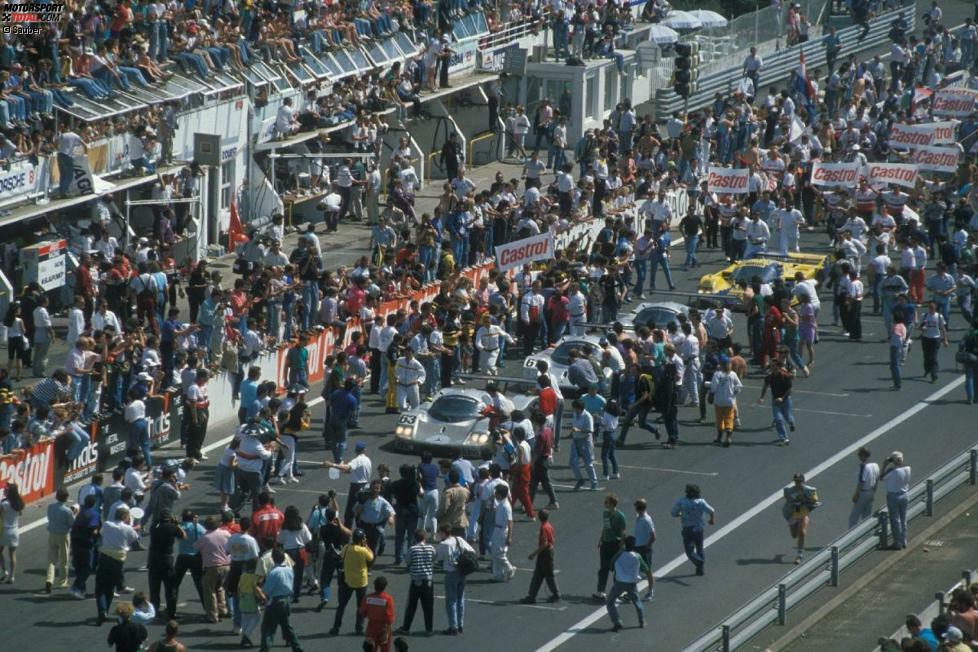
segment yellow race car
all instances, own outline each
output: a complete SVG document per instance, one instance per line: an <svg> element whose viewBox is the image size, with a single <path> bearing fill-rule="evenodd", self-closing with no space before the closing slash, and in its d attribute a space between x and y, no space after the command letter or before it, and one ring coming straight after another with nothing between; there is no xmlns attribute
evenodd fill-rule
<svg viewBox="0 0 978 652"><path fill-rule="evenodd" d="M830 264L829 256L817 254L790 253L786 254L759 254L749 259L737 261L721 271L703 276L700 280L698 288L701 306L721 306L736 311L743 311L743 292L740 286L741 281L748 283L756 276L765 284L774 284L780 280L789 288L794 285L795 274L800 271L804 274L806 279L815 279L816 283L821 282Z"/></svg>

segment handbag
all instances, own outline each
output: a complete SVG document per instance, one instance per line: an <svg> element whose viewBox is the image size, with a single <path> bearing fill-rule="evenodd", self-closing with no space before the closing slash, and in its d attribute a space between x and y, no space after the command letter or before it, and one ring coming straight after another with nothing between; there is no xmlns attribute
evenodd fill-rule
<svg viewBox="0 0 978 652"><path fill-rule="evenodd" d="M963 349L957 352L955 356L956 362L963 365L978 365L978 355Z"/></svg>

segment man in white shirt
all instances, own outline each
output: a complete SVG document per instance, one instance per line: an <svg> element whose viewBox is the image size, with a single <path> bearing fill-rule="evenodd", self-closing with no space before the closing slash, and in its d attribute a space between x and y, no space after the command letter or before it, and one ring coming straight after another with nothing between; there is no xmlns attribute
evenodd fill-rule
<svg viewBox="0 0 978 652"><path fill-rule="evenodd" d="M277 139L282 139L294 133L298 130L298 125L295 119L295 111L293 110L291 98L285 98L282 104L278 109L276 115L276 120L274 126L274 137Z"/></svg>
<svg viewBox="0 0 978 652"><path fill-rule="evenodd" d="M426 380L426 372L421 362L417 360L413 349L409 347L404 350L404 354L397 359L394 372L397 385L396 396L398 410L415 409L420 403L420 388Z"/></svg>
<svg viewBox="0 0 978 652"><path fill-rule="evenodd" d="M507 555L512 539L513 513L512 506L509 500L509 488L504 485L496 485L495 490L493 530L490 541L492 560L492 576L495 581L507 582L515 576L516 569L509 561Z"/></svg>
<svg viewBox="0 0 978 652"><path fill-rule="evenodd" d="M762 253L767 251L767 244L770 237L770 229L767 224L760 219L760 214L756 211L752 213L750 222L746 224L745 228L747 243L745 254L745 258L749 258L758 253Z"/></svg>
<svg viewBox="0 0 978 652"><path fill-rule="evenodd" d="M480 353L480 367L487 375L496 375L500 343L500 337L504 338L511 344L516 344L515 339L499 325L491 323L491 317L487 314L482 316L482 324L476 333L475 346Z"/></svg>
<svg viewBox="0 0 978 652"><path fill-rule="evenodd" d="M68 196L74 179L74 157L78 148L82 148L86 155L88 151L88 145L68 126L59 134L57 142L57 157L59 172L59 193L62 198Z"/></svg>
<svg viewBox="0 0 978 652"><path fill-rule="evenodd" d="M859 469L857 477L857 482L852 499L853 506L849 518L848 525L850 529L871 516L874 502L875 492L879 480L880 470L879 465L874 462L870 462L871 452L865 447L860 447L856 454L859 461Z"/></svg>
<svg viewBox="0 0 978 652"><path fill-rule="evenodd" d="M81 295L76 295L74 299L73 306L68 315L68 329L66 339L69 348L73 348L85 330L84 299Z"/></svg>
<svg viewBox="0 0 978 652"><path fill-rule="evenodd" d="M759 87L759 80L760 72L764 64L762 57L758 55L756 47L751 47L749 54L744 60L743 67L743 74L751 79L754 85L755 89Z"/></svg>

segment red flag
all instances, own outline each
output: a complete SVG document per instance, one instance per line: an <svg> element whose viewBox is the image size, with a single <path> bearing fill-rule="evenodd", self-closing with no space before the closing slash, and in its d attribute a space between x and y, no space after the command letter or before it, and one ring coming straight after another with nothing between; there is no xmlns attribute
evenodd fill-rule
<svg viewBox="0 0 978 652"><path fill-rule="evenodd" d="M236 207L236 201L232 198L230 209L230 213L228 233L228 248L229 252L233 253L239 240L244 234L243 228Z"/></svg>

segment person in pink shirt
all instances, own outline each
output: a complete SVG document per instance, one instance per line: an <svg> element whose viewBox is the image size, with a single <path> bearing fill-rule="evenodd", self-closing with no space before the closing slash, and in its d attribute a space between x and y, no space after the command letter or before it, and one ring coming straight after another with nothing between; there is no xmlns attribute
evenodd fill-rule
<svg viewBox="0 0 978 652"><path fill-rule="evenodd" d="M222 617L228 616L228 611L224 587L230 568L230 557L227 551L227 544L232 534L227 530L219 527L219 522L215 517L210 516L205 519L204 525L206 533L194 543L194 547L201 555L204 573L202 585L204 606L205 612L210 622L219 623Z"/></svg>

